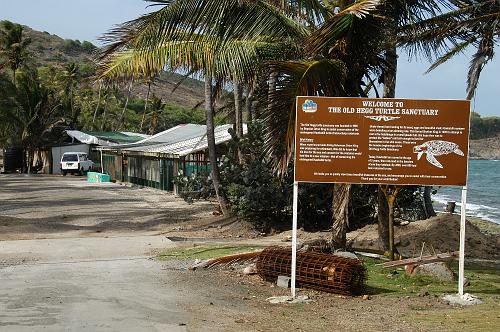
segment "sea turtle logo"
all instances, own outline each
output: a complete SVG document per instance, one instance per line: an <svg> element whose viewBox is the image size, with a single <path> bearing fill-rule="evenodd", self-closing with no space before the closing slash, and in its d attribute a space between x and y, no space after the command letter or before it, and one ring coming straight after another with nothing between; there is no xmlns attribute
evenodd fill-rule
<svg viewBox="0 0 500 332"><path fill-rule="evenodd" d="M317 111L317 104L311 100L305 100L305 102L302 106L303 112L308 113L313 113Z"/></svg>
<svg viewBox="0 0 500 332"><path fill-rule="evenodd" d="M460 149L458 144L451 142L439 140L432 140L417 146L414 146L413 151L417 154L417 158L419 161L424 153L428 162L438 168L443 168L443 166L436 158L436 156L446 155L452 153L454 153L460 156L464 156L464 152Z"/></svg>

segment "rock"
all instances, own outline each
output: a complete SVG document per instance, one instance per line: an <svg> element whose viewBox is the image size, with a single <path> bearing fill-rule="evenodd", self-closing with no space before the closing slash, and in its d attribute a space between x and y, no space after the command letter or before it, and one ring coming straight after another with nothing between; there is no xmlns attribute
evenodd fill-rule
<svg viewBox="0 0 500 332"><path fill-rule="evenodd" d="M459 294L447 295L442 298L451 305L474 305L483 303L482 300L477 297L467 293L463 294L465 295L460 296Z"/></svg>
<svg viewBox="0 0 500 332"><path fill-rule="evenodd" d="M455 276L454 272L450 269L446 263L442 262L435 262L437 263L432 263L417 265L413 269L405 267L405 271L411 276L428 276L433 277L441 281L455 281Z"/></svg>
<svg viewBox="0 0 500 332"><path fill-rule="evenodd" d="M282 239L282 242L291 242L292 240L292 236L290 235Z"/></svg>
<svg viewBox="0 0 500 332"><path fill-rule="evenodd" d="M362 299L363 297L363 300L369 300L372 298L370 296L366 294L367 295L363 295Z"/></svg>
<svg viewBox="0 0 500 332"><path fill-rule="evenodd" d="M244 268L242 273L244 274L242 275L252 275L257 274L257 271L255 263Z"/></svg>
<svg viewBox="0 0 500 332"><path fill-rule="evenodd" d="M402 221L400 224L400 226L404 226L409 225L409 221Z"/></svg>
<svg viewBox="0 0 500 332"><path fill-rule="evenodd" d="M334 252L333 255L342 257L355 259L359 260L359 259L354 253L345 251L337 251L339 252Z"/></svg>
<svg viewBox="0 0 500 332"><path fill-rule="evenodd" d="M278 276L277 282L277 286L284 288L290 288L291 286L291 278L287 276Z"/></svg>

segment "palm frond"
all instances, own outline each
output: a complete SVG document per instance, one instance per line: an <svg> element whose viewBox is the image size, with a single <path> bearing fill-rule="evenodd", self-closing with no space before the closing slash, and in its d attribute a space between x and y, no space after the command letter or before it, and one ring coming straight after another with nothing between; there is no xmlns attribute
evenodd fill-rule
<svg viewBox="0 0 500 332"><path fill-rule="evenodd" d="M493 36L489 35L484 37L480 42L479 46L476 53L474 55L471 60L468 74L467 85L467 99L471 100L476 91L480 75L483 68L486 64L489 61L493 58L494 54L493 46L494 46Z"/></svg>
<svg viewBox="0 0 500 332"><path fill-rule="evenodd" d="M320 54L322 53L336 43L343 37L347 35L352 28L355 21L363 19L368 15L376 14L377 8L380 4L382 0L363 0L353 4L342 11L325 22L325 24L311 34L306 43L306 48L310 54ZM363 24L367 24L369 22L363 22Z"/></svg>
<svg viewBox="0 0 500 332"><path fill-rule="evenodd" d="M308 32L305 27L284 15L275 7L265 1L235 0L218 1L212 0L185 0L171 2L152 15L146 16L139 20L132 22L123 27L126 31L131 25L135 31L133 43L137 48L149 47L178 39L179 34L189 34L187 39L196 40L195 36L201 36L214 38L223 44L230 39L234 38L245 39L260 39L263 35L275 38L294 38L298 36L306 36ZM119 28L115 37L128 37L127 31L123 34Z"/></svg>
<svg viewBox="0 0 500 332"><path fill-rule="evenodd" d="M215 77L224 77L235 76L242 79L252 77L255 72L258 63L266 60L283 58L287 54L297 52L297 48L293 44L273 43L262 41L229 40L223 49L213 49L217 42L209 38L204 38L198 41L182 40L168 42L154 48L136 49L130 49L115 53L104 59L100 66L99 74L101 78L117 78L134 74L141 74L147 76L166 70L185 69L189 71L203 70L205 74Z"/></svg>
<svg viewBox="0 0 500 332"><path fill-rule="evenodd" d="M293 153L295 121L296 96L307 95L330 96L341 96L345 95L344 83L347 75L347 70L343 62L336 60L322 59L324 60L274 62L270 63L270 71L277 74L276 90L270 92L269 100L263 100L262 104L270 106L263 113L262 118L267 130L265 141L265 149L268 155L273 161L275 167L280 174L285 174Z"/></svg>
<svg viewBox="0 0 500 332"><path fill-rule="evenodd" d="M455 47L451 49L445 54L441 56L429 67L425 73L426 74L430 73L431 71L435 69L442 64L446 62L452 58L456 55L463 52L468 46L475 42L475 38L471 40L467 40L461 43Z"/></svg>

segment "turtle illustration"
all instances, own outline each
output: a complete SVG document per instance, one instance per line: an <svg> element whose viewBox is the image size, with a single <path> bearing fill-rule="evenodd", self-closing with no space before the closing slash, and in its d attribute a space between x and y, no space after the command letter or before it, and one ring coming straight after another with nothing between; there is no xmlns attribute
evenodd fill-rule
<svg viewBox="0 0 500 332"><path fill-rule="evenodd" d="M417 154L417 159L419 160L425 152L427 161L433 165L439 168L443 168L442 164L434 157L438 156L453 153L464 157L464 153L460 149L458 144L451 142L439 140L432 140L424 143L413 148L413 152Z"/></svg>

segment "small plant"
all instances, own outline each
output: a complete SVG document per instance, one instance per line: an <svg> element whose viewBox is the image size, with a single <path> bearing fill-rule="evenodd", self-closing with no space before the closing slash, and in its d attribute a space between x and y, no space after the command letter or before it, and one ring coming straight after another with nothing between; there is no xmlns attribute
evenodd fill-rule
<svg viewBox="0 0 500 332"><path fill-rule="evenodd" d="M212 181L208 172L201 172L193 173L189 176L184 176L181 171L178 176L174 177L173 183L178 186L179 190L179 196L185 200L189 202L195 199L207 199L215 195L215 191L213 187Z"/></svg>

